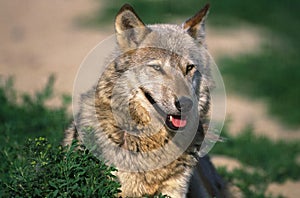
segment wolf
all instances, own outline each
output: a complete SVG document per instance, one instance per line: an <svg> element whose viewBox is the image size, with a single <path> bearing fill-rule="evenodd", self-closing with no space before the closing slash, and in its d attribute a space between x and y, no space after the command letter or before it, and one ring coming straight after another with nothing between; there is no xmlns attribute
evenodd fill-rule
<svg viewBox="0 0 300 198"><path fill-rule="evenodd" d="M180 25L164 24L146 25L129 4L125 4L116 15L115 22L116 40L117 46L108 61L105 63L106 67L95 86L81 96L80 110L74 121L65 133L64 145L69 145L75 138L86 145L98 156L110 165L116 166L118 170L115 174L121 185L121 191L118 197L134 197L153 196L161 194L176 198L187 197L229 197L226 184L218 174L207 156L199 157L199 150L204 139L209 121L210 103L210 95L209 91L213 85L209 65L209 57L206 50L205 33L205 22L209 8L209 3L193 16Z"/></svg>

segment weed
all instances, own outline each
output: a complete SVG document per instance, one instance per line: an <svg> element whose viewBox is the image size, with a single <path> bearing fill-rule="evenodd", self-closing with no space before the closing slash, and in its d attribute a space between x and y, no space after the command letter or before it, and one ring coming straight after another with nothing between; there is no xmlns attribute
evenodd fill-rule
<svg viewBox="0 0 300 198"><path fill-rule="evenodd" d="M120 184L116 181L116 177L111 173L117 169L105 165L104 162L100 161L86 150L84 147L81 149L76 149L79 145L74 141L70 147L54 146L45 138L40 137L33 139L28 139L23 147L16 148L12 154L17 155L17 158L12 159L11 156L3 155L5 160L10 164L11 168L8 170L6 180L1 182L2 192L4 197L96 197L114 197L119 191Z"/></svg>

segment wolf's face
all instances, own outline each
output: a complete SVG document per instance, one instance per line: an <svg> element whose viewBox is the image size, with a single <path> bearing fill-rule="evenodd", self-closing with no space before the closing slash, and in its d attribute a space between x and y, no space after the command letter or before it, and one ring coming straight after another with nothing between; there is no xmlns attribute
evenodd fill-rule
<svg viewBox="0 0 300 198"><path fill-rule="evenodd" d="M119 56L115 66L118 71L126 71L119 79L122 84L115 93L123 93L128 96L127 100L129 104L130 117L143 127L150 127L157 130L162 124L170 131L175 132L183 130L186 126L194 122L195 113L201 113L202 109L201 104L201 93L205 88L205 77L207 68L205 68L207 56L204 41L204 20L207 10L203 10L181 26L173 25L157 25L145 26L144 24L130 7L125 6L119 13L116 18L116 28L119 51ZM208 96L205 96L205 103L208 103ZM141 123L142 116L146 121ZM136 111L142 112L136 116ZM120 95L115 96L120 98Z"/></svg>
<svg viewBox="0 0 300 198"><path fill-rule="evenodd" d="M200 78L193 78L197 71L196 67L192 61L184 58L175 53L165 49L150 47L145 47L134 50L128 53L128 57L122 57L122 59L126 59L130 66L119 80L123 84L121 86L123 90L130 88L130 93L123 92L128 97L129 107L131 103L138 103L145 111L143 116L149 116L152 124L155 128L160 126L155 126L158 122L165 125L169 131L179 131L185 128L190 122L191 114L196 113L191 110L197 108L198 102L193 85L199 86L200 82ZM141 108L136 108L137 106L133 104L129 110L132 112L141 110ZM116 93L120 93L119 89ZM125 86L123 86L125 81Z"/></svg>

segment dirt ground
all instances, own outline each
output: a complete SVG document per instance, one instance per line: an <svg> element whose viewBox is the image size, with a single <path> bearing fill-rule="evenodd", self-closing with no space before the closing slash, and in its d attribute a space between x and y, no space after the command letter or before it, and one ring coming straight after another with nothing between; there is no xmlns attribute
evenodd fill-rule
<svg viewBox="0 0 300 198"><path fill-rule="evenodd" d="M72 92L73 84L77 70L81 62L90 50L102 40L114 32L106 31L93 30L76 26L74 22L79 17L87 15L91 12L94 12L97 7L97 2L90 0L47 0L42 1L38 0L0 0L0 76L6 77L11 75L15 77L15 85L18 90L32 93L36 90L41 89L45 84L50 74L55 74L57 78L55 88L58 94ZM236 95L227 95L227 114L231 121L229 125L230 132L236 134L248 125L253 124L254 129L258 134L262 134L276 140L280 139L289 140L297 138L300 139L300 129L296 130L288 130L279 124L276 119L268 116L266 106L263 101L255 101ZM223 56L231 57L233 58L242 54L253 53L259 52L264 37L263 32L247 25L242 25L234 29L226 30L221 30L208 27L208 45L211 53L216 60ZM275 193L281 193L288 197L297 197L300 193L300 183L289 181L282 185L274 184L269 187L269 191ZM233 159L226 159L223 155L213 159L216 164L223 165L227 165L231 167L239 166L237 160Z"/></svg>

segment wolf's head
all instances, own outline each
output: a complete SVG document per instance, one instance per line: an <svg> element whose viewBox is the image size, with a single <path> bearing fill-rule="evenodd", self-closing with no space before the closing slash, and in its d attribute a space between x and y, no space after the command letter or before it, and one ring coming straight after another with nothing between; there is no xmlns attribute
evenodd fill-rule
<svg viewBox="0 0 300 198"><path fill-rule="evenodd" d="M153 25L146 26L138 16L130 5L126 4L120 10L116 17L115 24L118 45L117 56L115 63L116 70L123 73L118 80L120 82L115 90L115 95L118 99L121 93L130 97L128 98L130 117L141 125L147 126L151 121L151 126L154 128L160 127L162 123L170 131L175 132L180 131L190 124L195 124L192 117L196 114L200 113L200 117L205 117L209 107L209 68L207 67L208 57L205 44L205 19L208 12L209 5L207 5L195 15L189 19L180 26L167 24Z"/></svg>
<svg viewBox="0 0 300 198"><path fill-rule="evenodd" d="M81 98L82 105L77 117L76 122L79 127L79 138L87 145L91 145L91 150L99 151L98 155L113 164L120 170L140 171L156 169L158 165L162 167L181 157L190 162L194 162L192 155L200 149L203 138L203 124L209 109L210 94L209 89L211 85L209 64L210 58L205 45L205 20L209 6L205 7L181 25L160 24L156 25L145 25L130 5L124 5L116 16L115 25L117 46L106 62L106 66L101 75L96 86L86 93Z"/></svg>
<svg viewBox="0 0 300 198"><path fill-rule="evenodd" d="M111 49L110 45L114 45L116 49L107 51L110 55L104 63L101 61L94 63L97 68L92 74L98 78L96 86L81 95L80 108L75 118L79 139L98 156L116 166L118 170L133 171L148 171L163 167L178 160L188 162L191 166L195 161L194 154L200 154L201 147L205 144L204 131L204 127L210 104L210 95L209 90L212 84L210 74L211 58L206 50L205 37L205 20L209 6L205 7L181 25L160 24L156 25L145 25L130 5L124 5L116 16L115 24L116 34L111 41L100 46ZM100 62L106 65L98 72ZM100 55L98 50L91 55L92 57ZM82 75L84 80L88 80L86 76Z"/></svg>

